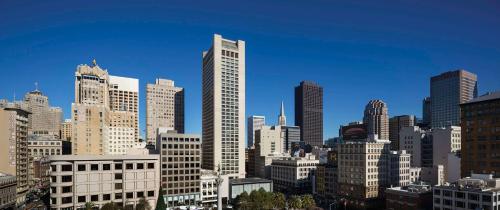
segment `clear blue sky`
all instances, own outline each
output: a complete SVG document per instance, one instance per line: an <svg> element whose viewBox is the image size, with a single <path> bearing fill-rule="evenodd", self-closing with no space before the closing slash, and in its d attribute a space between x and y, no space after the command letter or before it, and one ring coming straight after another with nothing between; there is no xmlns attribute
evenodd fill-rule
<svg viewBox="0 0 500 210"><path fill-rule="evenodd" d="M177 85L186 88L186 131L194 133L201 133L201 52L209 47L214 33L218 33L228 38L245 40L247 45L246 60L247 102L246 115L266 115L268 124L276 123L281 100L284 100L289 123L293 123L293 88L302 80L313 80L324 86L324 138L337 136L339 124L361 119L364 106L371 99L382 99L388 103L390 115L411 114L421 116L421 100L429 94L429 78L444 71L462 68L478 74L480 93L500 89L500 3L495 1L335 1L271 0L238 2L226 1L118 1L105 3L101 1L0 1L0 98L12 99L15 92L19 99L38 82L40 88L50 99L51 105L63 107L67 119L74 96L74 74L77 64L90 63L93 58L113 75L140 78L141 128L145 123L145 85L158 77L173 79Z"/></svg>

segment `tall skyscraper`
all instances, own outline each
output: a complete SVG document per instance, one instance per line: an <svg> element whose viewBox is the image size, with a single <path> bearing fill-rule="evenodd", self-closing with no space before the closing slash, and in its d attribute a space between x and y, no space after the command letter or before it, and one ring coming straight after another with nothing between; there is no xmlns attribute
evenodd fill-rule
<svg viewBox="0 0 500 210"><path fill-rule="evenodd" d="M109 113L109 76L107 71L100 68L94 60L91 66L84 64L78 66L75 75L75 101L72 105L72 120L73 124L72 141L72 154L76 155L87 154L106 154L107 147L109 146L108 137Z"/></svg>
<svg viewBox="0 0 500 210"><path fill-rule="evenodd" d="M431 119L431 101L430 97L427 97L423 99L422 104L422 123L426 126L430 126L432 120Z"/></svg>
<svg viewBox="0 0 500 210"><path fill-rule="evenodd" d="M161 128L165 128L168 130L175 130L179 133L184 133L184 88L180 87L176 87L174 81L165 79L157 78L155 84L147 84L146 101L147 99L146 120L147 138L148 142L155 143L157 135L157 129Z"/></svg>
<svg viewBox="0 0 500 210"><path fill-rule="evenodd" d="M139 139L139 102L139 79L115 76L110 75L109 80L110 88L109 86L110 103L110 107L111 111L115 111L124 112L132 118L132 123L126 123L132 125L135 141Z"/></svg>
<svg viewBox="0 0 500 210"><path fill-rule="evenodd" d="M389 131L388 110L387 105L381 100L370 100L366 106L364 111L363 124L365 124L367 128L368 134L378 134L378 139L387 140L389 139Z"/></svg>
<svg viewBox="0 0 500 210"><path fill-rule="evenodd" d="M255 131L261 129L265 124L265 116L259 116L253 115L247 118L247 139L248 137L247 143L247 147L249 148L253 146L254 146L255 138Z"/></svg>
<svg viewBox="0 0 500 210"><path fill-rule="evenodd" d="M286 126L286 118L284 108L284 104L285 103L281 102L280 114L278 118L278 125L281 126Z"/></svg>
<svg viewBox="0 0 500 210"><path fill-rule="evenodd" d="M460 109L459 105L477 97L477 75L464 70L457 70L443 73L437 76L432 77L430 81L430 88L431 92L430 96L431 104L431 124L432 128L449 126L451 125L456 126L460 126Z"/></svg>
<svg viewBox="0 0 500 210"><path fill-rule="evenodd" d="M399 147L399 134L400 130L404 127L414 126L416 123L416 119L414 115L402 115L400 116L396 116L389 119L389 139L391 142L391 150L400 150Z"/></svg>
<svg viewBox="0 0 500 210"><path fill-rule="evenodd" d="M299 86L295 87L295 125L300 127L301 131L301 138L306 144L310 144L312 146L317 146L321 147L323 144L323 88L317 84L309 81L302 81Z"/></svg>
<svg viewBox="0 0 500 210"><path fill-rule="evenodd" d="M222 36L215 34L213 40L213 44L211 48L203 53L202 86L202 98L203 102L202 107L202 145L202 165L204 169L217 170L219 165L222 174L237 178L245 178L244 126L245 114L245 42L241 40L235 41L222 38Z"/></svg>
<svg viewBox="0 0 500 210"><path fill-rule="evenodd" d="M473 173L490 173L497 177L500 177L500 144L498 144L500 141L500 91L496 91L476 98L468 102L461 104L461 177L469 176Z"/></svg>
<svg viewBox="0 0 500 210"><path fill-rule="evenodd" d="M29 125L29 133L37 135L47 135L60 137L61 124L63 116L62 108L56 107L50 107L48 97L44 95L37 87L34 91L29 92L26 94L24 99L25 107L27 107L27 111L31 112L30 116Z"/></svg>

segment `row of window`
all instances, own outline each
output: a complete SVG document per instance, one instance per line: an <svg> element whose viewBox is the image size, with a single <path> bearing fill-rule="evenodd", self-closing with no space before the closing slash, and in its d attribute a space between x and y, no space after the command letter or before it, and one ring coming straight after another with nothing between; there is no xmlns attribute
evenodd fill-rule
<svg viewBox="0 0 500 210"><path fill-rule="evenodd" d="M90 169L90 171L96 171L100 170L107 171L111 170L111 165L113 164L78 164L77 167L77 171L87 171L87 169ZM124 165L126 169L143 169L147 166L147 169L154 169L156 164L152 163L128 163ZM66 171L73 171L73 165L61 165L61 171L65 172ZM115 163L114 165L114 169L117 170L122 170L123 168L123 164L121 163ZM54 172L58 171L57 170L57 165L51 165L51 170ZM135 168L134 167L135 164Z"/></svg>

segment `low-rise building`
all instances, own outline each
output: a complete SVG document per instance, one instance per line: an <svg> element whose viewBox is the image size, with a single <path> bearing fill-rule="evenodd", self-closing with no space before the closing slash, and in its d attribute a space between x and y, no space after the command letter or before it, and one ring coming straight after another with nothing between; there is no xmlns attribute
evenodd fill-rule
<svg viewBox="0 0 500 210"><path fill-rule="evenodd" d="M423 182L428 183L432 185L441 185L445 183L445 175L444 168L441 164L436 166L430 167L414 167L410 168L410 183L416 183Z"/></svg>
<svg viewBox="0 0 500 210"><path fill-rule="evenodd" d="M30 157L32 157L36 159L43 157L55 155L62 155L62 144L63 146L62 140L57 139L56 135L52 137L48 136L42 136L30 135L28 139L28 151L30 155Z"/></svg>
<svg viewBox="0 0 500 210"><path fill-rule="evenodd" d="M0 209L16 209L16 177L11 175L0 173Z"/></svg>
<svg viewBox="0 0 500 210"><path fill-rule="evenodd" d="M230 179L229 182L229 198L230 200L234 200L237 196L245 192L249 194L253 191L257 191L258 190L263 189L267 192L273 192L273 182L270 180L259 178L246 178L242 179Z"/></svg>
<svg viewBox="0 0 500 210"><path fill-rule="evenodd" d="M72 155L50 156L50 165L51 169L50 176L50 201L51 209L56 210L82 208L88 201L93 203L98 207L102 207L105 203L113 202L121 206L134 208L141 198L145 198L151 206L155 206L158 195L160 186L160 168L159 155L151 155L146 152L142 154L138 155Z"/></svg>
<svg viewBox="0 0 500 210"><path fill-rule="evenodd" d="M217 186L216 182L217 176L215 172L210 170L203 170L202 168L201 172L200 181L200 186L201 206L205 208L211 208L216 206L217 202Z"/></svg>
<svg viewBox="0 0 500 210"><path fill-rule="evenodd" d="M429 185L421 184L409 184L411 185L400 187L394 187L386 189L385 193L386 199L386 210L413 210L432 209L432 190Z"/></svg>
<svg viewBox="0 0 500 210"><path fill-rule="evenodd" d="M311 193L313 185L313 177L316 171L316 167L319 163L319 160L316 160L314 155L307 154L306 157L291 157L276 159L272 160L271 169L271 178L273 182L274 189L278 191L284 192L303 193Z"/></svg>
<svg viewBox="0 0 500 210"><path fill-rule="evenodd" d="M434 187L433 192L433 209L438 210L457 209L455 210L470 209L477 209L492 210L500 208L500 202L498 199L500 196L500 178L493 178L493 175L489 174L472 174L471 177L463 178L454 183Z"/></svg>

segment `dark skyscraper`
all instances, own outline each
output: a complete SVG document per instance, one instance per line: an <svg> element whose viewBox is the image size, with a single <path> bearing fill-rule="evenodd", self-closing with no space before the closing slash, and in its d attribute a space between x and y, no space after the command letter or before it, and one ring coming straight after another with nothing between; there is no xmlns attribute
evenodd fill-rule
<svg viewBox="0 0 500 210"><path fill-rule="evenodd" d="M300 127L301 131L301 140L308 144L312 146L323 146L323 88L317 84L307 81L302 81L299 86L295 87L295 125Z"/></svg>
<svg viewBox="0 0 500 210"><path fill-rule="evenodd" d="M427 97L423 99L422 104L422 123L427 126L429 126L431 122L431 101L430 97Z"/></svg>

